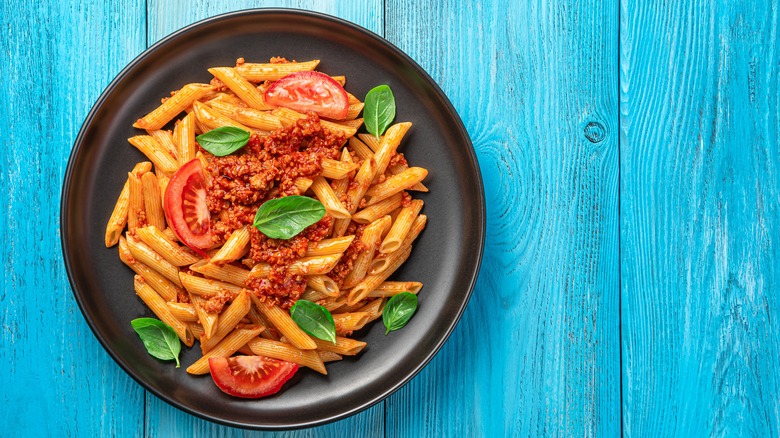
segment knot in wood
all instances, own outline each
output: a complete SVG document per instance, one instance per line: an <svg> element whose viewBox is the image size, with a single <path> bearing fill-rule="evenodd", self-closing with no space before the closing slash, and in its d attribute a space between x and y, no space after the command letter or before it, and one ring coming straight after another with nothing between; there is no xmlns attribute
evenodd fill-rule
<svg viewBox="0 0 780 438"><path fill-rule="evenodd" d="M591 121L585 126L584 130L584 134L587 139L592 143L598 143L604 140L606 136L606 130L604 126L600 123L596 121Z"/></svg>

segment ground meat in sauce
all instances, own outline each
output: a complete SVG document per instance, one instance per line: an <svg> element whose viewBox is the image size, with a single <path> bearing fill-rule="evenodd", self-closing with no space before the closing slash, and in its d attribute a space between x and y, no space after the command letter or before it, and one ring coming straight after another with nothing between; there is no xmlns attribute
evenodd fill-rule
<svg viewBox="0 0 780 438"><path fill-rule="evenodd" d="M273 198L301 194L295 185L295 179L301 177L312 178L321 172L321 163L324 158L337 159L345 137L322 128L316 114L311 114L292 125L275 131L266 137L252 135L248 143L240 153L223 157L214 157L205 168L210 177L207 187L207 202L212 218L212 229L215 243L222 244L233 231L253 222L257 209L264 202ZM299 275L289 275L287 266L305 255L309 242L322 240L329 232L332 226L332 218L327 216L290 240L269 239L253 227L249 227L251 239L250 256L254 261L269 263L273 268L266 279L251 278L245 285L261 299L288 308L298 299L305 289L306 283L305 278Z"/></svg>
<svg viewBox="0 0 780 438"><path fill-rule="evenodd" d="M204 302L203 308L206 312L211 313L221 313L226 303L233 300L235 297L235 293L227 290L221 290L209 298L205 304Z"/></svg>

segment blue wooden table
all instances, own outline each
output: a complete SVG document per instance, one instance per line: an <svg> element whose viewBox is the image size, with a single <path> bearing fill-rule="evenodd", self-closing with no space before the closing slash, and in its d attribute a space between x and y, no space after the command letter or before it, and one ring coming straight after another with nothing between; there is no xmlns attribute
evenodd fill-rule
<svg viewBox="0 0 780 438"><path fill-rule="evenodd" d="M74 138L88 110L111 79L135 56L169 33L207 16L250 7L286 6L320 11L345 18L384 36L420 63L443 88L464 120L478 153L487 195L488 233L480 280L464 316L446 346L418 377L384 402L350 419L285 436L618 436L780 436L780 66L779 13L777 1L497 0L480 2L448 0L280 1L55 0L51 2L7 0L0 3L0 140L0 187L2 255L0 391L5 412L0 423L3 436L237 436L255 433L218 426L185 414L145 392L110 359L91 333L75 303L63 267L58 229L61 182Z"/></svg>

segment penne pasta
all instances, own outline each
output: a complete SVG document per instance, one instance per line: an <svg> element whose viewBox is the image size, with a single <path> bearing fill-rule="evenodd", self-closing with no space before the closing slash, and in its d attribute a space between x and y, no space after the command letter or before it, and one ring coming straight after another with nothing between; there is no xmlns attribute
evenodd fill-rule
<svg viewBox="0 0 780 438"><path fill-rule="evenodd" d="M272 131L282 127L280 119L269 112L261 111L251 108L245 108L222 100L217 101L209 101L211 108L225 116L251 128L255 128L264 131Z"/></svg>
<svg viewBox="0 0 780 438"><path fill-rule="evenodd" d="M188 293L189 298L193 305L195 311L198 316L198 320L202 326L203 330L203 335L198 339L210 339L216 332L219 315L218 313L207 312L205 307L207 303L207 298L192 293Z"/></svg>
<svg viewBox="0 0 780 438"><path fill-rule="evenodd" d="M198 102L193 102L193 111L197 119L197 121L202 127L204 133L217 128L228 126L238 128L251 133L253 130L242 124L213 110L205 104Z"/></svg>
<svg viewBox="0 0 780 438"><path fill-rule="evenodd" d="M394 251L398 249L411 228L423 205L423 200L413 200L408 207L403 207L394 221L387 235L382 242L380 248L380 252L386 254Z"/></svg>
<svg viewBox="0 0 780 438"><path fill-rule="evenodd" d="M330 342L317 339L315 341L318 350L330 352L346 356L354 356L361 352L363 348L367 345L365 342L339 336L337 336L335 345Z"/></svg>
<svg viewBox="0 0 780 438"><path fill-rule="evenodd" d="M148 266L159 273L179 287L183 286L179 279L179 272L178 268L167 261L147 245L127 234L126 239L127 247L132 257Z"/></svg>
<svg viewBox="0 0 780 438"><path fill-rule="evenodd" d="M398 249L392 253L380 255L373 260L369 269L369 274L377 274L392 266L395 259L404 248L411 247L412 242L413 242L424 228L427 220L426 215L419 215L415 220L406 236L405 236Z"/></svg>
<svg viewBox="0 0 780 438"><path fill-rule="evenodd" d="M233 301L220 315L217 323L217 327L212 336L207 339L201 339L201 349L204 354L209 352L212 348L216 347L219 342L233 330L236 326L247 314L251 305L248 292L242 289ZM262 329L257 331L257 336ZM246 344L246 340L245 342L240 345Z"/></svg>
<svg viewBox="0 0 780 438"><path fill-rule="evenodd" d="M180 166L190 161L196 157L197 150L197 146L195 138L195 115L191 114L187 114L177 125L179 127L178 134L175 138L177 145L177 161Z"/></svg>
<svg viewBox="0 0 780 438"><path fill-rule="evenodd" d="M152 136L146 135L138 135L128 139L129 144L130 143L143 153L153 163L155 167L167 173L172 173L176 171L178 167L178 164L173 156L158 143Z"/></svg>
<svg viewBox="0 0 780 438"><path fill-rule="evenodd" d="M296 347L303 350L312 350L317 348L317 346L311 337L300 329L297 324L293 321L288 312L277 306L273 306L263 302L252 293L250 298L261 314L263 314L271 325L272 325Z"/></svg>
<svg viewBox="0 0 780 438"><path fill-rule="evenodd" d="M105 240L106 247L110 247L117 244L127 223L129 206L129 177L124 184L108 222L106 229ZM136 176L141 176L145 173L150 171L152 167L151 162L142 162L135 165L130 173Z"/></svg>
<svg viewBox="0 0 780 438"><path fill-rule="evenodd" d="M144 279L137 274L134 278L134 288L136 293L141 299L159 319L170 326L185 345L189 346L193 345L194 339L188 325L174 317L167 307L166 303Z"/></svg>
<svg viewBox="0 0 780 438"><path fill-rule="evenodd" d="M250 82L276 81L290 74L297 72L314 70L320 62L319 60L304 62L296 62L273 64L275 63L244 63L235 67L235 71Z"/></svg>
<svg viewBox="0 0 780 438"><path fill-rule="evenodd" d="M359 284L352 288L348 295L347 300L347 304L354 304L366 298L368 294L388 278L402 264L408 259L411 251L411 245L400 249L392 254L394 255L387 267L380 272L375 274L368 274Z"/></svg>
<svg viewBox="0 0 780 438"><path fill-rule="evenodd" d="M365 276L375 252L377 246L377 242L381 241L382 232L390 226L391 221L388 215L374 221L364 229L361 238L362 243L367 247L363 252L359 253L353 264L353 268L345 278L343 284L344 289L348 289L354 286L362 280Z"/></svg>
<svg viewBox="0 0 780 438"><path fill-rule="evenodd" d="M422 287L422 283L418 282L408 282L386 281L379 285L368 294L367 298L391 297L404 292L408 292L414 294L418 294Z"/></svg>
<svg viewBox="0 0 780 438"><path fill-rule="evenodd" d="M247 254L249 250L250 234L248 227L246 226L233 232L218 252L211 259L212 264L220 265L231 262L240 258Z"/></svg>
<svg viewBox="0 0 780 438"><path fill-rule="evenodd" d="M145 219L143 193L143 186L140 178L128 172L128 185L129 189L128 206L128 216L127 221L128 227L131 231L144 223Z"/></svg>
<svg viewBox="0 0 780 438"><path fill-rule="evenodd" d="M354 235L326 239L316 242L311 242L308 247L306 254L306 257L312 257L337 254L342 254L347 249L354 239Z"/></svg>
<svg viewBox="0 0 780 438"><path fill-rule="evenodd" d="M185 250L174 242L169 240L165 233L152 224L146 227L137 229L136 234L140 240L154 250L158 254L171 264L175 266L186 266L197 262L201 259Z"/></svg>
<svg viewBox="0 0 780 438"><path fill-rule="evenodd" d="M322 171L321 176L325 178L335 179L339 179L347 177L349 173L355 171L358 167L356 164L347 162L328 159L322 159Z"/></svg>
<svg viewBox="0 0 780 438"><path fill-rule="evenodd" d="M157 108L136 122L133 126L140 129L155 130L160 129L176 116L190 106L197 100L205 95L214 88L205 84L187 84Z"/></svg>
<svg viewBox="0 0 780 438"><path fill-rule="evenodd" d="M367 206L373 205L393 195L409 188L415 184L421 181L427 176L428 172L426 169L418 167L412 167L397 175L392 176L381 183L375 185L366 191Z"/></svg>
<svg viewBox="0 0 780 438"><path fill-rule="evenodd" d="M199 375L209 373L209 359L219 357L229 357L254 338L256 338L263 328L262 326L248 326L233 331L211 349L203 354L204 355L189 367L185 370L190 374Z"/></svg>
<svg viewBox="0 0 780 438"><path fill-rule="evenodd" d="M184 293L183 289L175 284L158 272L133 257L130 252L125 238L120 236L119 245L119 256L121 261L129 267L137 274L144 278L149 285L165 300L170 302L175 301L179 295Z"/></svg>
<svg viewBox="0 0 780 438"><path fill-rule="evenodd" d="M215 280L199 277L181 272L179 275L181 283L186 290L192 294L208 297L213 296L223 291L230 292L236 294L240 292L242 288L233 284Z"/></svg>
<svg viewBox="0 0 780 438"><path fill-rule="evenodd" d="M370 134L359 134L357 135L372 152L379 148L380 141L376 139L376 137ZM408 165L403 159L401 162L387 166L387 171L392 175L396 175L408 169ZM411 190L424 192L428 192L428 188L420 182L410 187L408 190Z"/></svg>
<svg viewBox="0 0 780 438"><path fill-rule="evenodd" d="M353 216L352 220L360 224L368 224L384 216L389 214L394 210L401 207L403 198L402 193L397 193L392 196L380 202L365 208Z"/></svg>
<svg viewBox="0 0 780 438"><path fill-rule="evenodd" d="M301 350L289 344L277 341L260 338L254 338L247 343L253 354L291 362L310 368L322 374L327 375L324 364L315 350Z"/></svg>
<svg viewBox="0 0 780 438"><path fill-rule="evenodd" d="M171 314L179 320L186 323L194 322L198 322L198 316L196 311L193 305L189 303L184 303L168 302L166 303Z"/></svg>
<svg viewBox="0 0 780 438"><path fill-rule="evenodd" d="M339 295L340 290L338 284L326 275L321 274L317 275L313 275L307 276L307 286L315 291L320 292L326 296L334 297Z"/></svg>
<svg viewBox="0 0 780 438"><path fill-rule="evenodd" d="M361 329L368 323L371 315L367 312L352 312L348 313L338 313L332 314L336 329L336 333L341 335Z"/></svg>
<svg viewBox="0 0 780 438"><path fill-rule="evenodd" d="M143 198L146 221L148 225L161 228L165 228L165 221L158 181L156 175L151 172L143 174L141 180L143 191Z"/></svg>
<svg viewBox="0 0 780 438"><path fill-rule="evenodd" d="M232 284L241 287L250 278L250 271L239 267L228 264L220 266L214 264L207 260L202 260L190 266L190 270L211 278Z"/></svg>
<svg viewBox="0 0 780 438"><path fill-rule="evenodd" d="M251 108L258 110L269 110L274 108L264 102L263 94L259 90L232 68L228 67L210 68L208 71L227 86L232 91L245 103Z"/></svg>

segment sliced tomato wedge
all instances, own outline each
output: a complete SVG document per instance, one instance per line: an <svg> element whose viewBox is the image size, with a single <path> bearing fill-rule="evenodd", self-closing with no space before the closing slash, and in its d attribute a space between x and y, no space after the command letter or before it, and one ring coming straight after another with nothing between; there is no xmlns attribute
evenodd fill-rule
<svg viewBox="0 0 780 438"><path fill-rule="evenodd" d="M288 75L273 83L265 92L265 99L268 104L289 108L301 112L315 112L320 116L336 120L344 120L347 116L349 105L347 93L341 85L326 74L313 71L305 71Z"/></svg>
<svg viewBox="0 0 780 438"><path fill-rule="evenodd" d="M261 356L236 356L227 358L220 358L214 357L209 359L210 373L216 385L224 392L230 395L243 398L258 398L277 393L281 388L298 370L299 365L293 363Z"/></svg>
<svg viewBox="0 0 780 438"><path fill-rule="evenodd" d="M198 159L193 159L181 167L170 180L165 193L164 206L164 212L169 225L181 242L199 253L204 254L203 250L209 248L212 244L210 213L207 206L205 180L201 164Z"/></svg>

